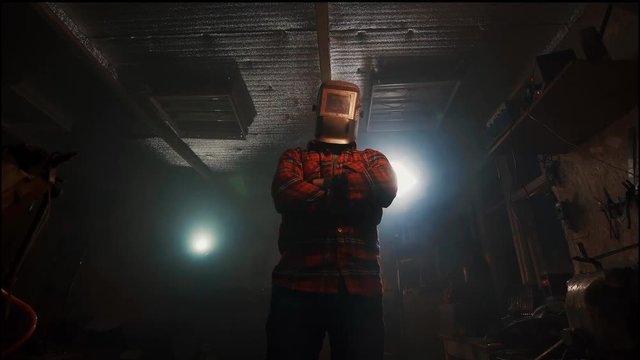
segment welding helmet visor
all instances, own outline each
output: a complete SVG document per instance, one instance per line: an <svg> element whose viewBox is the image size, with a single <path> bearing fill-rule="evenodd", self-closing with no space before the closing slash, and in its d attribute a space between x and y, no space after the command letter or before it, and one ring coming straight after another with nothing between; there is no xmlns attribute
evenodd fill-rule
<svg viewBox="0 0 640 360"><path fill-rule="evenodd" d="M358 122L360 115L360 91L357 85L351 83L339 81L327 81L321 87L318 96L319 102L315 138L323 142L338 144L348 144L354 142L357 134Z"/></svg>

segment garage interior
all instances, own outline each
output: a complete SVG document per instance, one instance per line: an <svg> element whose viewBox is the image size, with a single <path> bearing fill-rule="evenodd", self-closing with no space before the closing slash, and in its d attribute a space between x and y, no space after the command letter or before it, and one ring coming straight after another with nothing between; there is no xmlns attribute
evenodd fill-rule
<svg viewBox="0 0 640 360"><path fill-rule="evenodd" d="M277 246L279 219L269 190L279 157L286 148L303 147L313 138L318 86L328 79L348 81L361 87L363 108L357 140L358 149L372 148L385 153L398 172L399 193L379 226L381 275L384 287L385 360L444 359L636 359L638 352L638 3L74 3L2 3L2 143L3 147L2 270L2 352L9 359L264 359L265 327L271 289L271 272L280 257ZM9 203L10 163L19 166L24 199ZM197 229L207 229L214 242L205 255L188 247ZM327 341L319 359L331 359ZM49 198L36 190L51 185Z"/></svg>

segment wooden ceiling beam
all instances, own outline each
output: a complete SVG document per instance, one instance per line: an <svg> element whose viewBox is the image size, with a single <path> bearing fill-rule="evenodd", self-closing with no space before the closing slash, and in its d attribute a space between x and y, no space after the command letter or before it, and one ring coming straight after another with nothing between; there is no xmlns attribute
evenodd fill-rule
<svg viewBox="0 0 640 360"><path fill-rule="evenodd" d="M331 79L331 70L329 44L329 26L328 3L315 3L316 22L318 43L319 61L321 77L322 83Z"/></svg>
<svg viewBox="0 0 640 360"><path fill-rule="evenodd" d="M31 3L31 5L45 20L49 22L58 33L67 41L73 45L74 50L80 54L85 60L91 63L100 76L115 94L127 105L132 109L135 115L154 129L156 134L162 138L170 147L200 174L209 180L213 179L213 174L211 170L193 150L183 141L169 124L156 116L150 116L145 110L129 93L117 79L117 75L108 62L86 38L80 39L75 33L69 24L70 19L63 20L59 15L54 12L50 6L45 3Z"/></svg>

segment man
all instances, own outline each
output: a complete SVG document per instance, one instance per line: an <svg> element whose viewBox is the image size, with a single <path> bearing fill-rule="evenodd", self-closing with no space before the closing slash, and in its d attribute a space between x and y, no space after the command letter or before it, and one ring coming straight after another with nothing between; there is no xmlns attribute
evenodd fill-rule
<svg viewBox="0 0 640 360"><path fill-rule="evenodd" d="M272 185L272 194L276 209L282 216L278 243L281 257L272 274L273 283L270 313L267 322L267 360L298 360L317 359L323 344L324 335L328 332L333 360L345 359L382 360L384 351L384 329L382 309L382 285L380 277L378 232L377 227L382 217L382 209L392 203L397 191L396 177L386 157L381 153L372 149L357 150L355 141L360 110L360 90L355 84L338 81L327 81L319 90L315 140L310 141L306 149L289 149L281 156Z"/></svg>

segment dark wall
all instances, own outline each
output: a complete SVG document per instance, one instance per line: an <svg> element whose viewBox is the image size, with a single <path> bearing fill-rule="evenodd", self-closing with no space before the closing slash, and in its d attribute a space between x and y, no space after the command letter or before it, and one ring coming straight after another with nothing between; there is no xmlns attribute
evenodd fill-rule
<svg viewBox="0 0 640 360"><path fill-rule="evenodd" d="M127 132L138 120L105 84L91 67L85 65L71 48L57 37L28 6L3 5L3 145L25 142L39 146L49 151L76 151L78 155L60 168L64 193L53 201L51 217L27 258L14 289L16 294L34 307L40 319L37 331L29 345L33 351L59 346L68 350L78 346L114 348L140 347L152 358L187 358L207 342L214 353L226 353L232 358L260 357L264 350L264 325L268 303L271 270L277 260L277 235L278 217L272 205L269 190L275 164L248 172L219 174L211 181L206 181L191 168L170 166L141 141L132 139ZM21 113L14 87L21 84L39 91L52 101L72 126L64 128L39 108L26 104L46 130L15 116ZM198 257L189 251L188 240L195 227L200 225L211 226L218 245L208 256ZM95 331L98 338L117 333L123 341L90 342L86 331ZM3 249L9 241L14 245L22 239L19 232L8 234L3 230ZM154 348L162 354L151 355Z"/></svg>
<svg viewBox="0 0 640 360"><path fill-rule="evenodd" d="M50 221L27 259L15 290L38 310L43 321L39 331L55 331L55 321L63 320L85 328L103 331L119 327L142 326L146 337L165 336L167 342L181 333L166 328L188 328L196 339L211 341L212 346L233 347L248 335L256 345L263 341L263 329L268 302L270 271L277 259L276 246L277 218L269 198L270 175L223 174L209 183L189 168L171 167L145 147L125 138L111 126L126 115L106 105L101 111L102 115L74 129L77 157L63 168L60 175L65 181L63 196L54 200ZM206 256L200 258L189 251L188 240L195 227L203 224L212 228L217 241L216 249ZM246 348L242 351L260 353L262 348Z"/></svg>

